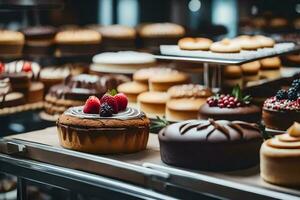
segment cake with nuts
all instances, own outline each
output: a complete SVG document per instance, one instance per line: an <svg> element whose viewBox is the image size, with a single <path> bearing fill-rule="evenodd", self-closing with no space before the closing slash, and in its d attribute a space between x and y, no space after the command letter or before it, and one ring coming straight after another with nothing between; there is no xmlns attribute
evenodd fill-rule
<svg viewBox="0 0 300 200"><path fill-rule="evenodd" d="M287 90L282 89L278 91L276 95L267 99L264 103L263 108L262 116L264 123L266 127L271 129L284 131L293 124L293 121L300 122L300 79L295 79L292 83L291 87Z"/></svg>
<svg viewBox="0 0 300 200"><path fill-rule="evenodd" d="M91 95L87 100L84 106L71 107L60 116L57 122L57 127L59 136L60 144L65 148L91 153L104 154L129 153L140 151L145 149L147 144L149 133L149 121L143 112L135 108L127 107L128 100L125 94L120 93L118 94L104 94L101 99Z"/></svg>
<svg viewBox="0 0 300 200"><path fill-rule="evenodd" d="M240 90L239 86L233 87L232 94L218 94L214 96L209 97L206 103L201 106L199 110L199 119L207 119L211 118L217 120L221 120L223 119L231 121L238 120L249 122L256 123L260 122L261 118L261 110L258 106L251 104L251 97L248 95L244 96Z"/></svg>

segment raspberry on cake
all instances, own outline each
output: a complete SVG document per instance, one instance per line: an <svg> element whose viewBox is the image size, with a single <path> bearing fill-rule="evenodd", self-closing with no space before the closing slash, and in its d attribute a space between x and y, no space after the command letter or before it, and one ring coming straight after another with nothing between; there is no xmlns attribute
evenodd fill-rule
<svg viewBox="0 0 300 200"><path fill-rule="evenodd" d="M147 144L149 133L149 126L150 122L143 112L137 109L131 108L126 106L124 110L114 113L114 109L108 102L113 99L117 102L114 98L124 97L123 94L113 96L109 95L102 101L98 102L96 97L90 97L86 102L85 106L72 107L65 111L59 118L57 122L57 127L59 136L60 144L65 148L86 152L106 154L123 153L130 153L140 151L145 149ZM125 106L124 101L119 101L120 107ZM104 100L106 99L110 99L109 101ZM86 112L89 107L88 112Z"/></svg>
<svg viewBox="0 0 300 200"><path fill-rule="evenodd" d="M267 99L264 103L263 108L262 117L266 127L272 129L284 131L293 124L294 121L300 122L300 79L297 79L292 82L290 89L284 90L282 89L278 91L276 95Z"/></svg>
<svg viewBox="0 0 300 200"><path fill-rule="evenodd" d="M239 86L236 86L232 91L232 95L218 94L208 98L206 103L201 106L199 112L199 119L207 119L212 118L216 120L221 120L223 119L231 121L236 120L240 120L248 122L252 122L256 123L260 121L261 117L261 110L258 106L251 104L251 97L248 95L244 97Z"/></svg>

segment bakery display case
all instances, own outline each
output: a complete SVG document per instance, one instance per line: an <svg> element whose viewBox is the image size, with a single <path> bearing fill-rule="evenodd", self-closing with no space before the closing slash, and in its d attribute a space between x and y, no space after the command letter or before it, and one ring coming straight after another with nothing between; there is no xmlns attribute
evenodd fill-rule
<svg viewBox="0 0 300 200"><path fill-rule="evenodd" d="M0 199L165 199L300 199L299 169L300 161L299 143L300 139L300 53L299 32L300 2L291 0L286 2L266 0L262 1L216 0L163 0L159 3L143 0L93 0L86 2L80 0L44 1L7 0L0 2L0 131Z"/></svg>

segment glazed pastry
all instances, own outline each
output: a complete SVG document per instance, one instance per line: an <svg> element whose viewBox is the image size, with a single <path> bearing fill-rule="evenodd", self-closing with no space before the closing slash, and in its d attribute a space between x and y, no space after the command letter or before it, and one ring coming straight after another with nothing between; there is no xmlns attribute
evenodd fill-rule
<svg viewBox="0 0 300 200"><path fill-rule="evenodd" d="M102 44L101 44L103 49L108 51L115 50L124 50L133 49L135 46L136 32L134 28L122 25L110 25L106 26L93 25L88 28L98 31L101 35L103 39Z"/></svg>
<svg viewBox="0 0 300 200"><path fill-rule="evenodd" d="M275 41L271 38L261 35L257 35L252 37L254 38L252 39L256 39L260 44L262 48L271 48L275 45Z"/></svg>
<svg viewBox="0 0 300 200"><path fill-rule="evenodd" d="M20 56L22 55L22 51L24 44L25 41L24 36L21 32L17 32L8 30L0 30L0 55L2 56L15 57Z"/></svg>
<svg viewBox="0 0 300 200"><path fill-rule="evenodd" d="M210 47L210 49L212 52L221 53L239 53L241 49L240 45L235 42L232 41L228 39L224 39L218 42L214 42Z"/></svg>
<svg viewBox="0 0 300 200"><path fill-rule="evenodd" d="M94 74L105 73L130 74L131 74L138 70L142 68L146 68L155 66L156 64L156 60L152 54L145 53L132 51L120 51L118 52L107 52L96 55L93 58L93 63L90 67L90 72Z"/></svg>
<svg viewBox="0 0 300 200"><path fill-rule="evenodd" d="M163 73L167 73L172 70L168 68L154 67L152 68L144 68L137 71L133 74L133 80L140 83L148 85L148 84L150 77L154 76L154 75Z"/></svg>
<svg viewBox="0 0 300 200"><path fill-rule="evenodd" d="M71 107L60 116L57 122L57 126L60 143L64 148L91 153L104 154L129 153L140 151L145 149L147 144L149 133L149 121L143 112L133 108L127 107L127 102L120 104L116 97L108 95L100 100L95 97L90 97L86 102L84 106L75 107ZM104 99L110 98L112 103L116 99L118 111L114 114L110 103ZM127 101L126 98L123 94L117 97L120 97ZM122 104L124 106L120 112L120 109Z"/></svg>
<svg viewBox="0 0 300 200"><path fill-rule="evenodd" d="M159 138L161 158L164 163L171 165L195 169L200 170L219 171L237 170L252 167L259 163L259 150L263 140L260 130L256 124L239 121L229 121L223 120L215 121L211 119L207 120L190 120L172 124L160 131Z"/></svg>
<svg viewBox="0 0 300 200"><path fill-rule="evenodd" d="M213 41L207 38L192 38L188 37L190 38L183 38L178 41L178 45L180 49L185 50L202 50L206 51L209 50L210 47L213 42Z"/></svg>
<svg viewBox="0 0 300 200"><path fill-rule="evenodd" d="M54 52L54 38L57 31L55 27L49 26L37 26L33 27L29 27L22 29L22 31L25 36L25 44L24 53L27 55L52 55Z"/></svg>
<svg viewBox="0 0 300 200"><path fill-rule="evenodd" d="M236 65L228 65L230 66L225 66L223 69L223 78L224 76L223 82L223 86L226 88L232 88L237 85L239 85L241 87L243 86L242 71L241 67Z"/></svg>
<svg viewBox="0 0 300 200"><path fill-rule="evenodd" d="M279 90L275 96L269 98L264 102L262 116L264 122L266 127L272 129L285 131L289 126L291 126L294 121L300 122L300 79L293 80L293 82L291 87L287 90Z"/></svg>
<svg viewBox="0 0 300 200"><path fill-rule="evenodd" d="M250 36L246 35L241 35L243 36L239 36L233 39L232 41L238 43L236 44L240 45L241 49L244 50L256 50L260 48L261 46L261 45L258 40Z"/></svg>
<svg viewBox="0 0 300 200"><path fill-rule="evenodd" d="M261 148L260 153L260 167L261 177L266 181L272 184L299 188L300 184L300 176L299 172L300 162L300 124L295 122L286 132L285 134L280 135L276 135L275 137L268 140L264 142Z"/></svg>
<svg viewBox="0 0 300 200"><path fill-rule="evenodd" d="M85 101L88 97L92 95L96 96L100 98L108 90L115 89L118 85L122 83L120 80L113 76L104 76L100 77L92 75L83 74L67 78L64 84L55 85L51 87L48 93L45 97L45 112L51 115L60 114L70 107L83 105Z"/></svg>
<svg viewBox="0 0 300 200"><path fill-rule="evenodd" d="M228 95L222 94L218 94L207 99L207 102L200 107L199 112L199 119L207 119L211 118L217 120L225 119L226 120L232 121L236 120L240 120L248 122L257 123L261 120L261 110L258 106L251 104L251 96L243 96L240 91L239 87L234 87L231 95L227 94Z"/></svg>
<svg viewBox="0 0 300 200"><path fill-rule="evenodd" d="M121 92L125 94L128 98L129 102L137 102L137 96L142 93L148 91L148 86L144 84L133 81L134 82L128 82L121 84L117 87L118 92Z"/></svg>
<svg viewBox="0 0 300 200"><path fill-rule="evenodd" d="M163 116L165 113L166 108L166 104L168 97L167 93L163 92L153 92L149 91L151 92L144 92L137 96L138 107L148 115L148 114L152 115L156 115Z"/></svg>
<svg viewBox="0 0 300 200"><path fill-rule="evenodd" d="M197 119L198 113L200 106L206 102L207 97L211 96L212 92L204 87L200 85L190 84L185 84L187 85L182 85L174 86L169 89L167 93L169 98L166 105L166 119L170 121L186 120L191 119Z"/></svg>
<svg viewBox="0 0 300 200"><path fill-rule="evenodd" d="M274 57L270 58L267 58L260 60L261 65L260 76L264 78L270 79L274 79L280 77L280 75L281 61L279 57Z"/></svg>
<svg viewBox="0 0 300 200"><path fill-rule="evenodd" d="M138 28L138 35L140 36L142 45L143 48L147 48L151 50L156 50L162 44L176 44L178 40L179 39L184 36L185 32L185 28L180 25L171 23L155 23L151 24L147 24L143 25Z"/></svg>
<svg viewBox="0 0 300 200"><path fill-rule="evenodd" d="M261 66L260 62L258 61L254 61L252 62L246 63L241 65L242 72L243 76L243 83L246 84L246 83L251 81L255 81L259 80L259 73Z"/></svg>
<svg viewBox="0 0 300 200"><path fill-rule="evenodd" d="M56 34L55 38L55 42L57 46L56 53L57 56L81 55L93 55L97 53L98 53L100 45L101 39L101 35L97 31L82 29L78 30L70 30L62 31Z"/></svg>

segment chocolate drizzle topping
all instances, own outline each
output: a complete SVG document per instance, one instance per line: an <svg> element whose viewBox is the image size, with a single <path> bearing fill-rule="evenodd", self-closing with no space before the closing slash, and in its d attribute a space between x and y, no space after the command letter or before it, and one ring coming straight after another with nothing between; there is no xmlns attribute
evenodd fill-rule
<svg viewBox="0 0 300 200"><path fill-rule="evenodd" d="M234 130L239 134L241 139L245 138L244 137L244 132L243 128L257 131L261 132L257 124L244 122L242 121L226 121L226 123L223 123L224 121L221 123L220 121L216 121L212 119L208 119L207 121L200 121L194 120L196 121L190 121L183 124L179 127L179 131L181 135L185 134L190 130L196 127L196 131L201 132L199 131L204 131L206 128L205 134L206 132L206 140L208 140L212 133L216 130L217 130L221 133L229 140L231 140L231 136L229 127Z"/></svg>
<svg viewBox="0 0 300 200"><path fill-rule="evenodd" d="M129 107L127 107L125 111L120 112L116 114L112 114L114 115L110 117L102 117L98 114L87 114L83 112L83 106L79 106L77 107L72 107L68 109L68 110L64 112L65 115L69 115L74 117L88 119L96 119L94 120L101 119L115 119L124 120L140 118L145 116L144 113L137 109Z"/></svg>

